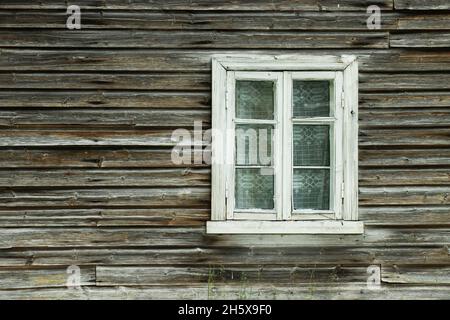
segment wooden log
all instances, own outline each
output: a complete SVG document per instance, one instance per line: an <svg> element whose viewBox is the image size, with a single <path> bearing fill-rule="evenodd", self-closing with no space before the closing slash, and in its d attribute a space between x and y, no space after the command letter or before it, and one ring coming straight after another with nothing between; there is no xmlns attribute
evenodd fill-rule
<svg viewBox="0 0 450 320"><path fill-rule="evenodd" d="M268 285L250 285L244 288L240 285L222 285L212 289L206 284L200 286L146 287L137 288L131 287L108 287L104 288L92 287L86 287L79 290L57 288L36 290L34 289L11 291L0 290L0 298L9 300L20 299L36 299L41 300L52 299L81 299L86 300L97 299L130 300L143 299L147 300L160 299L193 300L208 299L231 300L245 299L252 300L271 300L278 299L309 300L314 299L321 300L338 299L359 300L363 299L378 300L419 299L447 299L450 293L450 286L399 286L384 284L377 290L370 289L363 285L348 285L340 284L332 286L297 286L299 287Z"/></svg>
<svg viewBox="0 0 450 320"><path fill-rule="evenodd" d="M0 93L0 108L103 108L148 108L157 109L161 108L174 109L210 109L211 107L209 92L161 92L153 91L149 92L129 91L66 91L59 90L50 92L37 90L15 91L2 90Z"/></svg>
<svg viewBox="0 0 450 320"><path fill-rule="evenodd" d="M293 265L281 267L264 266L256 267L237 266L233 267L221 266L199 267L195 266L183 267L145 267L141 266L135 267L100 266L96 267L96 282L97 286L129 286L158 285L162 286L181 285L192 285L208 283L211 287L224 284L240 284L243 286L262 283L271 284L275 283L280 284L305 285L315 286L321 284L345 283L360 284L366 283L368 275L366 267L306 267Z"/></svg>
<svg viewBox="0 0 450 320"><path fill-rule="evenodd" d="M397 109L402 108L416 108L420 109L424 108L439 108L443 107L447 108L450 107L450 94L443 92L397 92L393 93L364 93L359 95L359 105L360 109L372 109L393 108Z"/></svg>
<svg viewBox="0 0 450 320"><path fill-rule="evenodd" d="M40 187L44 186L49 187L188 187L203 186L208 187L211 185L210 178L210 169L181 168L179 169L126 170L44 170L46 171L38 170L0 170L0 188L29 187Z"/></svg>
<svg viewBox="0 0 450 320"><path fill-rule="evenodd" d="M0 226L5 227L69 227L74 226L85 227L108 226L121 226L125 227L136 226L145 226L149 227L154 226L203 226L206 221L210 219L210 208L181 208L133 209L106 209L102 208L88 209L30 209L24 210L16 209L0 211Z"/></svg>
<svg viewBox="0 0 450 320"><path fill-rule="evenodd" d="M0 290L6 289L10 290L15 289L26 289L49 288L67 288L68 278L70 274L67 273L67 267L59 268L41 269L0 269L0 276L2 280L0 283ZM80 268L80 281L78 282L80 286L88 286L96 284L96 276L94 267L83 267Z"/></svg>
<svg viewBox="0 0 450 320"><path fill-rule="evenodd" d="M83 10L82 29L131 29L154 30L304 30L308 31L317 30L341 31L343 30L366 31L368 15L365 11L336 13L323 11L319 12L224 12L212 13L199 11L187 13L176 11L169 12L101 10ZM18 10L0 10L0 28L17 28L66 29L67 14L63 11L47 10L32 11ZM383 12L380 30L449 30L450 15L446 13L436 14L429 14L425 12Z"/></svg>
<svg viewBox="0 0 450 320"><path fill-rule="evenodd" d="M359 171L359 185L364 186L401 186L414 185L421 186L430 185L428 186L437 185L450 185L450 169L413 169L405 170L394 168L396 169L376 169L366 170L364 169Z"/></svg>
<svg viewBox="0 0 450 320"><path fill-rule="evenodd" d="M70 248L99 248L153 247L180 248L205 246L218 247L250 247L254 246L265 247L319 247L323 246L338 247L346 246L375 247L400 246L408 247L421 246L441 246L449 244L450 228L381 228L367 227L364 235L234 235L206 235L203 228L195 228L190 228L0 228L0 248L4 249L11 248L59 248L63 247Z"/></svg>
<svg viewBox="0 0 450 320"><path fill-rule="evenodd" d="M442 227L450 225L450 212L448 209L448 205L438 206L385 206L365 207L363 206L359 208L359 219L364 222L365 225L388 226L431 226Z"/></svg>
<svg viewBox="0 0 450 320"><path fill-rule="evenodd" d="M405 167L416 166L420 166L424 168L434 166L450 166L450 149L437 149L429 148L427 149L414 149L380 150L363 149L359 150L359 163L360 167L396 167L400 166Z"/></svg>
<svg viewBox="0 0 450 320"><path fill-rule="evenodd" d="M416 285L450 285L450 267L416 267L394 266L387 266L382 268L381 274L383 282L388 283Z"/></svg>
<svg viewBox="0 0 450 320"><path fill-rule="evenodd" d="M4 31L0 30L0 46L11 47L32 47L43 48L47 47L100 48L228 48L277 48L281 49L310 48L388 48L389 44L388 33L384 32L370 33L357 32L347 33L340 32L326 33L299 33L281 32L276 34L267 32L223 32L213 31L205 32L201 31L197 32L171 31L167 32L159 31L147 31L135 30L131 31L117 30L104 30L100 31L88 30L81 31L67 30L16 31L12 30Z"/></svg>
<svg viewBox="0 0 450 320"><path fill-rule="evenodd" d="M96 50L64 49L13 49L0 49L0 70L5 71L91 71L95 72L108 71L160 71L164 72L171 71L196 72L202 71L211 72L210 62L213 54L224 54L224 50L211 50L146 50L142 49L128 50L100 49ZM338 55L349 54L358 56L360 72L372 71L384 72L405 71L450 71L450 56L448 50L442 49L435 51L420 49L356 50L347 49L343 50L311 50L305 49L300 53L306 55ZM280 55L285 54L292 54L292 50L283 50L279 48L275 50L250 50L245 49L233 50L227 49L225 52L231 54L243 54L248 53Z"/></svg>
<svg viewBox="0 0 450 320"><path fill-rule="evenodd" d="M136 146L159 147L188 146L207 144L208 140L206 136L202 137L204 141L199 141L193 133L185 130L177 132L168 129L154 130L119 130L115 131L75 130L44 130L2 130L0 133L0 146L4 147L13 146L116 146L125 146L129 147Z"/></svg>
<svg viewBox="0 0 450 320"><path fill-rule="evenodd" d="M309 247L284 247L280 246L264 247L227 247L205 248L196 247L192 248L120 248L62 248L56 249L42 248L8 249L0 250L0 266L15 268L26 266L39 267L78 265L93 266L103 265L116 266L182 266L189 265L218 267L223 266L259 266L263 265L280 266L291 264L298 265L321 266L339 265L366 266L377 264L392 265L398 264L415 266L420 265L448 266L450 260L447 246L421 247L372 247L368 246L360 247L333 247L325 246L318 247L313 245Z"/></svg>
<svg viewBox="0 0 450 320"><path fill-rule="evenodd" d="M362 92L379 91L390 91L413 90L446 90L450 89L450 75L447 73L414 74L367 74L361 73L359 76L359 88Z"/></svg>
<svg viewBox="0 0 450 320"><path fill-rule="evenodd" d="M193 0L188 3L176 0L154 0L150 2L146 0L132 0L125 3L119 0L110 0L106 2L95 0L79 0L78 5L83 9L99 9L154 10L174 10L207 11L215 10L232 11L238 10L249 11L269 10L274 11L289 11L293 10L304 11L351 11L358 10L365 11L370 4L378 5L382 10L393 10L393 0L347 0L343 2L336 0L292 0L288 1L282 0L236 0L228 0L224 1L214 0L202 1L204 0ZM16 0L3 0L0 6L1 9L61 9L66 10L66 4L56 0L42 0L38 3L29 4L21 3Z"/></svg>
<svg viewBox="0 0 450 320"><path fill-rule="evenodd" d="M4 73L0 74L0 88L11 89L62 89L66 90L77 89L85 89L90 90L94 89L121 90L162 90L166 91L170 90L183 91L205 91L210 89L210 74L158 74L128 73L124 74L116 73L97 73L65 73L61 74L57 73Z"/></svg>
<svg viewBox="0 0 450 320"><path fill-rule="evenodd" d="M76 129L83 128L124 130L158 128L193 128L196 122L207 128L211 126L211 114L210 110L162 109L120 109L110 110L106 108L86 109L51 109L45 108L42 110L2 110L0 113L0 126L3 129L34 129L53 128Z"/></svg>
<svg viewBox="0 0 450 320"><path fill-rule="evenodd" d="M434 109L428 108L421 110L406 110L398 109L393 111L389 110L360 109L358 114L359 116L359 126L363 128L404 127L421 127L419 128L430 127L434 128L441 127L450 127L450 108Z"/></svg>
<svg viewBox="0 0 450 320"><path fill-rule="evenodd" d="M359 188L359 204L362 205L436 205L448 205L450 202L450 186L435 187L425 186L409 186L407 187L363 187Z"/></svg>
<svg viewBox="0 0 450 320"><path fill-rule="evenodd" d="M403 128L401 129L381 129L377 130L365 129L360 129L359 144L360 147L388 146L392 147L395 146L406 146L410 147L417 146L447 147L450 146L450 129L446 128L415 129L409 128Z"/></svg>
<svg viewBox="0 0 450 320"><path fill-rule="evenodd" d="M124 147L106 149L97 147L91 148L87 147L75 148L58 147L54 149L30 149L26 148L12 149L3 149L0 153L0 168L9 168L141 168L163 168L186 167L203 167L207 165L203 162L193 161L189 163L174 163L172 159L172 148L158 149L145 147L141 148ZM192 152L192 160L199 159L203 152L194 149ZM446 154L442 154L443 160Z"/></svg>
<svg viewBox="0 0 450 320"><path fill-rule="evenodd" d="M397 47L418 48L448 48L450 45L450 33L446 32L435 32L431 31L429 32L395 33L392 33L390 37L389 44L393 48Z"/></svg>
<svg viewBox="0 0 450 320"><path fill-rule="evenodd" d="M450 9L450 5L447 0L430 0L426 1L416 0L395 0L395 9L402 10L448 10Z"/></svg>
<svg viewBox="0 0 450 320"><path fill-rule="evenodd" d="M137 207L159 207L174 208L178 207L207 208L210 206L210 188L198 187L187 187L185 188L122 188L118 189L114 188L78 189L40 189L24 190L0 189L0 208L29 207L82 207L86 208L93 207L122 207L126 206Z"/></svg>

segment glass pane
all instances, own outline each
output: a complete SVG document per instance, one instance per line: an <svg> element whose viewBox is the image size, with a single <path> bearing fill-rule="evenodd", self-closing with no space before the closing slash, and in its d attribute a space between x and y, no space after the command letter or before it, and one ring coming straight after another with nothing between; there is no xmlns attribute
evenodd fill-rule
<svg viewBox="0 0 450 320"><path fill-rule="evenodd" d="M243 124L239 125L236 125L236 165L272 165L272 149L273 127L272 125Z"/></svg>
<svg viewBox="0 0 450 320"><path fill-rule="evenodd" d="M325 210L329 210L330 174L328 169L294 169L293 182L293 197L294 209L304 209Z"/></svg>
<svg viewBox="0 0 450 320"><path fill-rule="evenodd" d="M330 81L297 81L293 81L293 117L328 117L330 114Z"/></svg>
<svg viewBox="0 0 450 320"><path fill-rule="evenodd" d="M236 118L245 119L274 119L274 81L248 81L238 80L236 83Z"/></svg>
<svg viewBox="0 0 450 320"><path fill-rule="evenodd" d="M330 150L329 125L294 125L293 132L293 156L294 166L330 166Z"/></svg>
<svg viewBox="0 0 450 320"><path fill-rule="evenodd" d="M262 209L274 209L274 178L273 171L262 169L240 169L236 169L235 186L235 209L251 209L255 208Z"/></svg>

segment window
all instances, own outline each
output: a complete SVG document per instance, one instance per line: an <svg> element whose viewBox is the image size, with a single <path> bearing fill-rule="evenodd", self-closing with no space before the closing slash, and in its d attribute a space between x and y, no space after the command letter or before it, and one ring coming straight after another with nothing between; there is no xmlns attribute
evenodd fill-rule
<svg viewBox="0 0 450 320"><path fill-rule="evenodd" d="M207 224L207 233L305 233L310 234L323 233L354 234L363 233L363 223L358 221L357 208L357 167L358 71L356 58L352 56L263 56L221 55L213 58L212 121L213 128L212 153L212 218Z"/></svg>

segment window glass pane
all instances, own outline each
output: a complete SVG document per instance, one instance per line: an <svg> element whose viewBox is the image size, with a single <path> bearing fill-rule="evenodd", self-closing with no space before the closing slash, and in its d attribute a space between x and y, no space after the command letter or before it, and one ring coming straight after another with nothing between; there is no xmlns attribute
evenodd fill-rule
<svg viewBox="0 0 450 320"><path fill-rule="evenodd" d="M293 117L328 117L330 114L330 81L303 81L295 80L293 83Z"/></svg>
<svg viewBox="0 0 450 320"><path fill-rule="evenodd" d="M267 166L272 165L272 150L273 126L264 124L260 125L256 124L240 124L236 126L236 165L260 165Z"/></svg>
<svg viewBox="0 0 450 320"><path fill-rule="evenodd" d="M329 125L294 125L293 130L293 158L294 166L330 166L330 150Z"/></svg>
<svg viewBox="0 0 450 320"><path fill-rule="evenodd" d="M294 209L304 209L325 210L329 210L330 174L329 169L294 169L293 180L293 201Z"/></svg>
<svg viewBox="0 0 450 320"><path fill-rule="evenodd" d="M236 118L245 119L274 119L274 81L258 81L236 80Z"/></svg>
<svg viewBox="0 0 450 320"><path fill-rule="evenodd" d="M256 169L246 169L236 168L235 185L235 209L251 209L255 208L262 209L274 209L274 179L273 170L268 168Z"/></svg>

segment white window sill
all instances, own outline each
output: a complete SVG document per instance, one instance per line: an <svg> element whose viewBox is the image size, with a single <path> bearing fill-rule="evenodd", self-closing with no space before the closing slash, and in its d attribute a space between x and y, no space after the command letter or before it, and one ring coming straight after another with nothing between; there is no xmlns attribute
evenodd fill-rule
<svg viewBox="0 0 450 320"><path fill-rule="evenodd" d="M230 220L228 221L208 221L206 227L206 232L209 234L364 234L364 224L360 221L340 221L332 220L310 221L234 221Z"/></svg>

